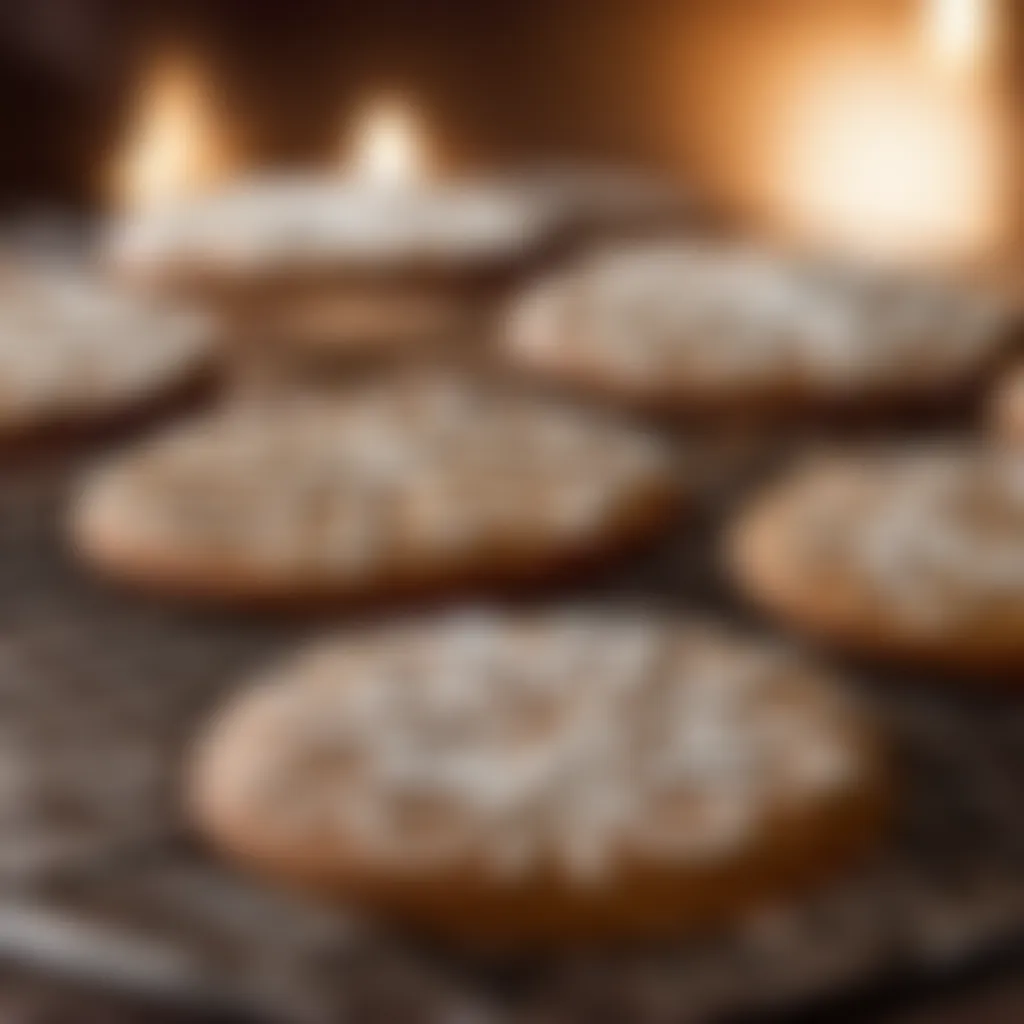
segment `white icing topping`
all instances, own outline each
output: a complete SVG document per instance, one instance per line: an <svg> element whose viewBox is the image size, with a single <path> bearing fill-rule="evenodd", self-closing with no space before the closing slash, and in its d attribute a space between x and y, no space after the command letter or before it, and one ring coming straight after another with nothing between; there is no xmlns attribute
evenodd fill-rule
<svg viewBox="0 0 1024 1024"><path fill-rule="evenodd" d="M906 376L938 385L956 381L984 363L1004 341L1008 313L995 299L907 280L898 286L853 271L826 274L740 248L661 243L594 256L566 275L541 283L512 308L507 344L520 358L543 367L579 367L607 373L657 392L681 382L707 387L781 380L839 391L881 385Z"/></svg>
<svg viewBox="0 0 1024 1024"><path fill-rule="evenodd" d="M108 241L113 260L133 267L156 268L183 264L246 273L280 269L299 271L327 266L384 269L392 266L451 265L470 267L477 263L519 257L543 240L549 218L543 211L508 189L478 185L420 187L413 189L374 188L341 180L288 178L250 181L179 207L135 217L119 225Z"/></svg>
<svg viewBox="0 0 1024 1024"><path fill-rule="evenodd" d="M116 408L185 379L211 356L211 325L196 313L131 296L85 274L68 269L7 265L0 266L0 421L20 422Z"/></svg>
<svg viewBox="0 0 1024 1024"><path fill-rule="evenodd" d="M98 518L123 538L203 557L237 559L314 581L320 577L339 581L472 560L574 547L612 530L650 497L660 502L674 487L674 466L669 450L647 433L542 400L494 392L438 377L393 382L335 399L297 399L278 408L245 407L228 411L164 437L102 471L85 496L83 515Z"/></svg>
<svg viewBox="0 0 1024 1024"><path fill-rule="evenodd" d="M845 467L845 474L831 486L815 486L794 528L793 537L807 550L806 537L819 537L818 555L841 560L851 573L884 598L886 608L908 626L930 634L973 623L995 613L1024 622L1024 456L935 454L897 458Z"/></svg>
<svg viewBox="0 0 1024 1024"><path fill-rule="evenodd" d="M289 802L306 805L316 828L357 840L369 854L399 865L416 865L435 856L472 856L500 876L552 865L582 885L599 878L625 859L702 858L726 855L755 842L779 809L828 801L857 780L865 752L857 718L839 695L790 655L707 630L637 619L565 613L525 618L455 617L381 636L328 641L274 675L260 700L267 704L267 736L244 758L249 770L244 799L255 801L265 824L300 839L302 830L277 815L278 793L286 789Z"/></svg>

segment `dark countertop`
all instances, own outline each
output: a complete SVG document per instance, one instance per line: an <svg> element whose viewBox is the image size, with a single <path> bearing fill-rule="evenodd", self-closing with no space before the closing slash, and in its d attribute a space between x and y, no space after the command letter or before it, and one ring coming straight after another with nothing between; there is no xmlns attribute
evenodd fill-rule
<svg viewBox="0 0 1024 1024"><path fill-rule="evenodd" d="M0 971L0 1023L5 1024L250 1024L244 1020L209 1016L160 1008L69 984L28 975L9 969ZM876 1002L871 1006L834 1014L813 1014L806 1019L818 1024L834 1019L837 1024L1019 1024L1024 1018L1024 962L1023 958L1000 968L984 978L953 986L947 991L897 1000L899 1005L888 1009Z"/></svg>

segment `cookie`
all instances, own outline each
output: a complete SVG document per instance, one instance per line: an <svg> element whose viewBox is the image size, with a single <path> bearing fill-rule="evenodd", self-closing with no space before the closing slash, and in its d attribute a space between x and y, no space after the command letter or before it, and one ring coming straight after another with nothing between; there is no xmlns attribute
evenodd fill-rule
<svg viewBox="0 0 1024 1024"><path fill-rule="evenodd" d="M117 272L131 279L213 303L232 325L235 334L294 348L297 355L310 350L342 356L395 349L470 332L507 277L543 247L549 233L546 213L507 189L482 183L400 189L375 188L339 180L294 178L249 181L179 207L133 216L117 226L107 241L107 259Z"/></svg>
<svg viewBox="0 0 1024 1024"><path fill-rule="evenodd" d="M997 437L1012 446L1024 448L1024 364L1011 371L1000 384L994 400L992 414L992 424Z"/></svg>
<svg viewBox="0 0 1024 1024"><path fill-rule="evenodd" d="M512 364L542 376L643 406L676 413L785 414L813 409L873 408L943 399L967 389L995 365L1010 337L1010 313L995 296L912 281L898 283L853 270L821 270L732 245L661 243L623 248L599 254L532 287L513 303L502 332L500 349Z"/></svg>
<svg viewBox="0 0 1024 1024"><path fill-rule="evenodd" d="M606 417L447 375L411 374L332 394L289 395L276 404L246 403L175 431L122 456L87 480L73 516L74 539L83 557L112 574L161 590L243 601L367 597L536 578L601 558L653 535L672 522L679 508L680 487L674 453L651 434Z"/></svg>
<svg viewBox="0 0 1024 1024"><path fill-rule="evenodd" d="M445 938L506 946L678 936L724 925L833 873L877 834L886 804L879 744L867 716L816 667L785 650L704 625L631 615L562 610L513 616L472 612L369 634L331 638L309 648L231 701L201 738L189 771L188 803L200 827L222 850L270 876L333 900L352 903Z"/></svg>
<svg viewBox="0 0 1024 1024"><path fill-rule="evenodd" d="M134 278L176 279L243 291L308 280L339 281L390 278L434 279L463 275L477 276L520 262L543 240L548 224L540 212L505 189L468 185L376 190L339 181L297 178L246 182L184 205L131 217L115 227L107 240L107 256L111 264Z"/></svg>
<svg viewBox="0 0 1024 1024"><path fill-rule="evenodd" d="M1014 454L932 450L825 459L813 463L768 490L739 519L731 538L731 561L740 585L759 603L796 628L855 651L897 662L951 671L992 674L1024 681L1024 457Z"/></svg>
<svg viewBox="0 0 1024 1024"><path fill-rule="evenodd" d="M60 428L110 420L144 409L199 382L213 370L215 337L212 322L194 311L134 296L75 269L0 263L0 436L6 439L32 437Z"/></svg>
<svg viewBox="0 0 1024 1024"><path fill-rule="evenodd" d="M285 300L270 298L233 307L233 322L237 338L264 352L281 352L295 357L287 365L316 366L319 361L326 365L343 358L345 362L369 362L422 353L432 357L443 347L479 335L487 322L486 301L465 291L404 283L400 285L365 283L353 286L335 286L294 292Z"/></svg>

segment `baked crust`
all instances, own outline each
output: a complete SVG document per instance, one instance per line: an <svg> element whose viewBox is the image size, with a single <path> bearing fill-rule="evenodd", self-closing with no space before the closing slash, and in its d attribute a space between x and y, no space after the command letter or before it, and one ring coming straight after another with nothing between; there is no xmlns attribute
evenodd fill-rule
<svg viewBox="0 0 1024 1024"><path fill-rule="evenodd" d="M0 264L0 437L6 448L18 448L143 418L147 411L176 406L204 389L216 376L219 333L212 319L182 305L131 294L82 271L65 268Z"/></svg>
<svg viewBox="0 0 1024 1024"><path fill-rule="evenodd" d="M685 499L672 450L645 431L531 396L520 396L426 372L331 396L290 396L280 404L219 413L124 455L86 479L72 515L72 538L80 556L107 575L156 591L202 599L286 607L337 601L361 602L545 580L594 564L659 534L677 519Z"/></svg>
<svg viewBox="0 0 1024 1024"><path fill-rule="evenodd" d="M960 452L940 455L919 453L822 460L772 486L741 513L730 533L727 557L739 585L759 604L800 631L881 660L918 665L940 673L986 676L1014 683L1024 682L1024 577L1019 573L1024 546L1024 505L1018 492L1021 463L1015 456ZM934 465L935 496L929 495L929 465ZM979 517L987 515L998 524L987 530Z"/></svg>
<svg viewBox="0 0 1024 1024"><path fill-rule="evenodd" d="M559 637L569 618L565 612L537 620L497 621L492 670L468 674L461 692L429 669L407 669L410 700L427 704L446 686L446 740L435 750L429 720L387 710L387 729L342 722L347 695L370 700L390 683L375 676L374 658L390 646L413 656L424 642L435 649L458 641L459 623L429 623L426 642L400 630L352 642L352 654L342 638L305 652L253 690L244 691L217 717L199 742L189 766L186 801L200 828L227 854L259 872L325 900L358 906L442 938L497 947L622 942L702 933L754 912L766 902L821 881L868 848L882 825L888 800L884 760L873 726L815 670L796 658L773 677L772 653L728 634L665 621L641 626L668 652L664 675L676 696L691 688L692 706L660 719L672 736L679 777L659 775L666 797L645 789L665 738L646 737L644 715L661 706L656 690L664 679L615 680L605 691L600 669L551 678L559 697L564 750L591 766L582 776L542 775L532 791L501 788L500 801L478 815L472 800L482 778L506 779L522 762L505 762L500 730L482 754L473 755L478 729L515 728L515 710L468 710L498 686L500 702L518 681L527 691L538 682L529 671L517 678L516 662L538 628ZM377 770L404 751L417 793L429 789L436 812L404 831L403 801L413 790L372 781ZM598 666L639 627L620 617L583 616L581 644ZM631 807L618 826L606 827L584 810L606 785ZM618 742L643 744L622 763L592 747L608 719ZM698 694L709 644L721 670L748 672L735 688L729 675L712 679L708 706ZM468 782L449 781L440 763L451 754L478 757ZM461 840L450 847L418 844L443 821ZM752 758L747 775L730 776L729 753ZM357 825L366 814L386 831L385 845ZM738 703L722 722L713 701L722 694ZM766 740L770 728L792 729L789 741L778 745ZM695 776L689 757L713 757ZM364 659L353 675L345 659ZM779 685L779 703L766 692Z"/></svg>
<svg viewBox="0 0 1024 1024"><path fill-rule="evenodd" d="M991 378L1012 342L1016 316L995 294L978 289L943 287L920 281L892 282L850 269L828 273L735 245L666 242L617 249L592 258L527 290L511 307L498 345L507 362L525 372L629 405L684 417L758 419L830 414L872 414L907 407L942 407L971 397Z"/></svg>

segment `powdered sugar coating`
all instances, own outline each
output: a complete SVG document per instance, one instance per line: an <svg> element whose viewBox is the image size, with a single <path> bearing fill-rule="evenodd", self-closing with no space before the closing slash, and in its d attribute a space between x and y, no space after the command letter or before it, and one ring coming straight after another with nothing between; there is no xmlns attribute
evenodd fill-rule
<svg viewBox="0 0 1024 1024"><path fill-rule="evenodd" d="M822 395L842 397L892 388L955 385L985 366L1004 344L1009 314L996 299L965 290L909 281L896 284L852 269L825 272L740 247L662 242L602 254L532 289L512 309L505 345L515 360L544 370L593 376L645 396L693 392L726 398L764 387L787 393L809 388Z"/></svg>
<svg viewBox="0 0 1024 1024"><path fill-rule="evenodd" d="M185 381L209 361L212 351L212 325L197 313L124 293L85 273L57 267L7 265L0 266L0 423L14 428L81 415L110 412Z"/></svg>
<svg viewBox="0 0 1024 1024"><path fill-rule="evenodd" d="M292 177L250 180L175 208L135 216L118 225L107 244L113 262L133 270L158 271L183 267L245 277L277 272L298 273L338 269L369 270L464 268L526 256L543 239L548 223L542 212L507 190L466 184L461 187L374 188L337 179Z"/></svg>
<svg viewBox="0 0 1024 1024"><path fill-rule="evenodd" d="M786 538L803 564L838 573L878 599L903 627L924 636L941 636L991 621L1016 622L1024 632L1024 456L1013 453L936 452L829 463L808 477Z"/></svg>
<svg viewBox="0 0 1024 1024"><path fill-rule="evenodd" d="M620 616L566 612L512 618L476 612L362 638L329 639L282 668L223 719L208 748L206 776L212 786L229 785L230 798L250 818L283 842L349 849L396 870L472 862L500 879L552 868L575 885L592 884L625 863L683 863L728 858L752 848L781 819L824 804L861 782L869 758L863 723L844 697L790 652L738 639L714 629Z"/></svg>
<svg viewBox="0 0 1024 1024"><path fill-rule="evenodd" d="M199 566L239 565L266 578L357 587L410 570L485 565L493 558L524 558L597 545L632 515L654 505L673 503L676 490L674 456L662 443L644 431L540 399L509 394L453 378L429 376L389 382L335 398L296 398L278 407L240 406L161 438L102 470L85 490L78 521L130 548L182 554Z"/></svg>

